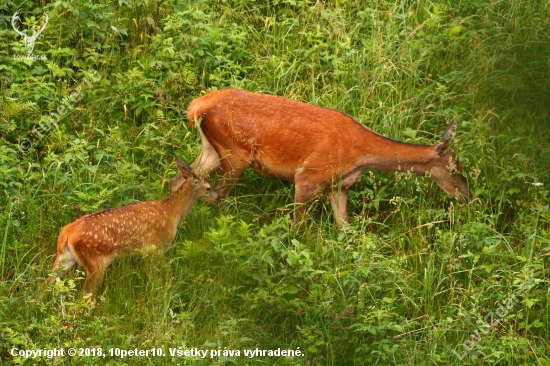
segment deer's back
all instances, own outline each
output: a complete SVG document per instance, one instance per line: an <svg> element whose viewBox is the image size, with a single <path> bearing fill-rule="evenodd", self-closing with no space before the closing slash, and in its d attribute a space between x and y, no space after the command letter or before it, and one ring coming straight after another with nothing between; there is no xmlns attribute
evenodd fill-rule
<svg viewBox="0 0 550 366"><path fill-rule="evenodd" d="M249 160L253 168L268 176L275 176L292 181L298 169L324 170L330 175L339 174L349 166L355 165L360 156L365 144L369 144L368 137L377 135L343 112L328 108L316 106L277 96L252 93L235 89L226 89L212 92L194 100L189 107L190 121L202 116L201 129L209 141L222 157L228 153L242 156Z"/></svg>

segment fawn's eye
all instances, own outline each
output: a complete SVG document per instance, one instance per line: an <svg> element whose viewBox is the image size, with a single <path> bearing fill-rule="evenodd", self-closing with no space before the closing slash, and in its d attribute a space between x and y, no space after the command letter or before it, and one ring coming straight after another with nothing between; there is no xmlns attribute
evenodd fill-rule
<svg viewBox="0 0 550 366"><path fill-rule="evenodd" d="M211 189L211 187L206 187L205 190L207 193L210 193Z"/></svg>

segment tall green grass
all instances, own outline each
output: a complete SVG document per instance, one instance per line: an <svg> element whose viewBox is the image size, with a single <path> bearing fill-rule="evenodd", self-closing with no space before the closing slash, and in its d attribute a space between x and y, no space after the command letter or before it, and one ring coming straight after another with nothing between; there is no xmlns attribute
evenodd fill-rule
<svg viewBox="0 0 550 366"><path fill-rule="evenodd" d="M266 349L301 349L305 357L127 358L106 358L110 364L288 364L299 365L430 364L549 365L549 316L548 253L550 249L548 191L550 159L549 138L550 53L549 4L544 1L310 1L302 0L212 1L200 0L187 2L60 2L40 4L12 1L0 3L0 34L6 46L0 50L0 200L0 358L2 362L25 364L96 364L103 359L88 357L29 360L9 356L10 348L33 349L68 347L135 348ZM229 86L284 96L345 111L372 129L390 137L416 143L436 143L453 117L459 122L453 146L461 158L476 197L462 206L439 190L431 180L406 174L367 172L350 195L351 229L342 232L334 224L326 196L312 201L306 231L298 233L291 229L292 185L246 171L223 208L199 203L181 226L173 247L162 257L124 258L111 265L95 299L78 296L82 274L74 273L51 288L41 299L36 298L38 285L49 273L60 228L83 214L128 203L165 197L169 180L176 172L173 152L192 162L201 149L197 131L187 129L185 111L189 101L205 92ZM47 55L48 61L16 61L12 55L26 52L22 39L11 30L10 17L21 7L23 27L37 26L46 11L51 21L36 43L34 53ZM54 111L94 68L103 77L85 90L83 99L41 138L32 131L40 120ZM519 301L497 315L498 307L516 293ZM33 146L23 152L19 143L25 137ZM491 311L495 327L485 325Z"/></svg>

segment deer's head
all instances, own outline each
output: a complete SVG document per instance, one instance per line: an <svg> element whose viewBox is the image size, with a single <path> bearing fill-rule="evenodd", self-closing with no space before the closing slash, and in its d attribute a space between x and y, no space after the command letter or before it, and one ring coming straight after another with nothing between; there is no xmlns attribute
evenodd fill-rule
<svg viewBox="0 0 550 366"><path fill-rule="evenodd" d="M440 143L436 147L434 160L431 172L432 177L442 190L449 194L462 200L462 201L469 200L472 196L466 177L463 175L462 166L456 153L450 147L450 143L455 135L456 127L456 121L453 120L448 127L446 132Z"/></svg>

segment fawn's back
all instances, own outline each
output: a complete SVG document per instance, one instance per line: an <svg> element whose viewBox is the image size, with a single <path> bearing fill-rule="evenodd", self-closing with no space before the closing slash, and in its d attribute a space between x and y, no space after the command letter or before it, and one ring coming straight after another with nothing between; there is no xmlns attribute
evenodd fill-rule
<svg viewBox="0 0 550 366"><path fill-rule="evenodd" d="M107 210L84 216L65 226L62 230L58 244L58 251L67 244L65 240L72 244L77 254L94 255L104 255L109 256L116 252L117 255L130 254L136 250L142 250L154 244L161 249L169 244L176 235L178 222L170 216L171 211L162 200L135 204Z"/></svg>

